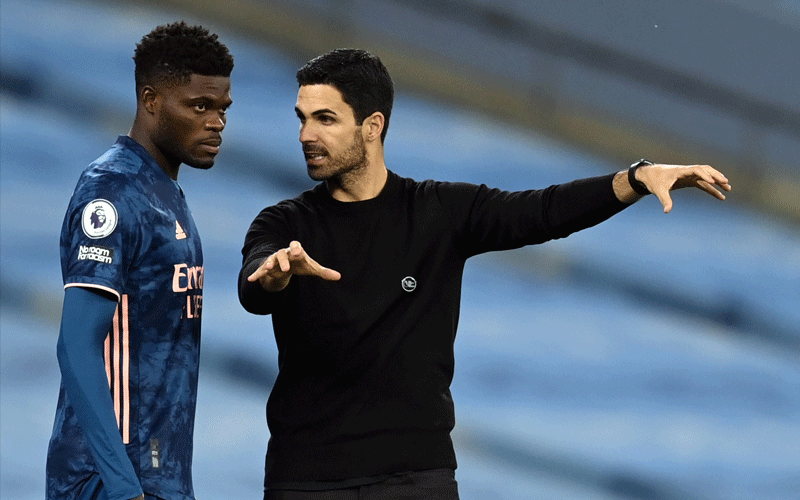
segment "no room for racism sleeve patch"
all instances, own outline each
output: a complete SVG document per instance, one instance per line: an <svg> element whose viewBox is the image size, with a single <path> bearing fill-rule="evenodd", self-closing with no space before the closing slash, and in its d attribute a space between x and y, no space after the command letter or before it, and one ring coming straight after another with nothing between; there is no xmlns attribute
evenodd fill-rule
<svg viewBox="0 0 800 500"><path fill-rule="evenodd" d="M113 204L106 200L102 199L95 199L87 204L82 213L82 228L87 237L93 239L97 239L106 237L114 231L117 225L117 211Z"/></svg>
<svg viewBox="0 0 800 500"><path fill-rule="evenodd" d="M78 260L91 260L102 263L109 264L113 263L114 255L113 249L100 246L88 246L80 245L78 251Z"/></svg>

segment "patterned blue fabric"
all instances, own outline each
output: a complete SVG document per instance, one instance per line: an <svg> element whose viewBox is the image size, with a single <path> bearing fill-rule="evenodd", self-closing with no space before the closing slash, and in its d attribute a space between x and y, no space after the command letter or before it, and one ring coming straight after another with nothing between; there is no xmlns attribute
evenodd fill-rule
<svg viewBox="0 0 800 500"><path fill-rule="evenodd" d="M122 438L145 493L169 499L194 499L191 473L193 433L199 358L203 276L202 243L179 185L167 176L145 149L128 137L122 135L114 146L85 170L78 181L63 223L60 245L62 270L65 287L80 286L104 289L117 295L118 303L113 326L106 343L106 370ZM62 381L47 466L47 498L77 498L79 486L98 471L94 463L104 457L95 457L86 442L84 432L73 411Z"/></svg>

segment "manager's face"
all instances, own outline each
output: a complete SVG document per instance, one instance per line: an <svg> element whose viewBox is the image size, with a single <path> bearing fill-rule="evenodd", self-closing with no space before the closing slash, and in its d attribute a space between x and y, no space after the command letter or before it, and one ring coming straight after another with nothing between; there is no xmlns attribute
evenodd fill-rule
<svg viewBox="0 0 800 500"><path fill-rule="evenodd" d="M302 145L309 175L312 179L320 181L340 177L344 174L367 168L367 160L364 139L362 135L362 126L357 124L353 110L343 99L341 93L332 85L319 84L300 86L295 109L300 122L300 130L299 139Z"/></svg>

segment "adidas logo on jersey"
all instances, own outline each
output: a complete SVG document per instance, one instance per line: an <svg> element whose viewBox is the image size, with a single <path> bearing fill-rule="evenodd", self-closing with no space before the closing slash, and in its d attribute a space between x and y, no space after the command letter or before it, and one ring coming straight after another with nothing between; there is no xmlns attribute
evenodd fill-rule
<svg viewBox="0 0 800 500"><path fill-rule="evenodd" d="M186 239L187 236L183 229L178 222L177 220L176 223L176 239L180 240L182 239Z"/></svg>

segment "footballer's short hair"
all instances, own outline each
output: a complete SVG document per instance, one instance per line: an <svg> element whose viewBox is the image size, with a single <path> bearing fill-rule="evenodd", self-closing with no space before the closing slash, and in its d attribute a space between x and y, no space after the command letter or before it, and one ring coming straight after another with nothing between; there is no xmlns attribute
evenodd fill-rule
<svg viewBox="0 0 800 500"><path fill-rule="evenodd" d="M188 82L192 74L229 77L234 65L233 57L226 46L218 40L217 36L201 26L190 26L183 21L159 26L142 38L141 42L137 44L134 55L136 91L138 96L144 85L174 85Z"/></svg>
<svg viewBox="0 0 800 500"><path fill-rule="evenodd" d="M394 92L392 80L387 70L378 57L364 50L356 49L335 49L311 60L298 70L296 76L299 86L322 84L332 85L340 92L345 103L352 107L357 124L362 124L365 119L376 111L384 114L384 125L381 135L381 142L385 140L393 104Z"/></svg>

